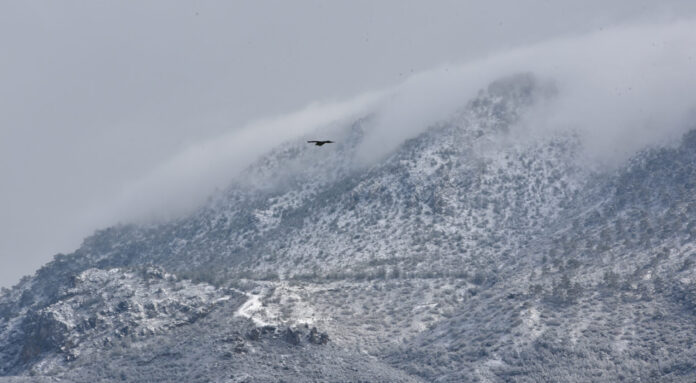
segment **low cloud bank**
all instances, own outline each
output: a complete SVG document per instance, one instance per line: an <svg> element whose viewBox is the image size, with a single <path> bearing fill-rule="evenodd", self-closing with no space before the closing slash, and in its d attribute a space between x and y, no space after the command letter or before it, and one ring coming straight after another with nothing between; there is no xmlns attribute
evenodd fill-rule
<svg viewBox="0 0 696 383"><path fill-rule="evenodd" d="M528 72L545 81L551 81L558 90L557 97L536 107L520 125L518 134L526 136L543 135L560 129L576 131L584 141L587 157L599 164L616 165L647 145L663 143L679 137L688 129L696 127L696 21L690 20L666 25L637 25L613 28L586 35L556 40L516 49L462 65L448 65L413 76L397 87L362 95L344 102L314 104L296 113L257 122L217 139L195 145L154 170L149 176L128 186L110 210L95 218L96 222L115 215L122 221L172 218L190 211L201 203L217 188L225 187L241 170L270 149L285 142L339 123L348 123L368 114L376 116L358 153L366 165L377 161L394 150L405 140L415 136L434 123L446 119L492 81L515 73Z"/></svg>
<svg viewBox="0 0 696 383"><path fill-rule="evenodd" d="M325 127L349 123L374 109L383 97L383 91L364 94L347 101L339 102L316 103L292 114L257 121L223 136L194 145L153 170L149 175L127 186L119 196L117 202L106 212L96 210L103 217L117 217L122 221L146 221L171 219L189 212L208 198L215 190L224 188L245 168L262 155L282 143L319 130ZM96 215L93 220L100 220Z"/></svg>
<svg viewBox="0 0 696 383"><path fill-rule="evenodd" d="M583 139L588 157L606 165L615 165L645 146L665 142L680 136L687 130L696 126L696 21L691 20L667 25L630 26L614 28L587 35L553 41L514 50L460 66L446 66L414 76L393 92L391 97L378 112L378 122L362 151L364 158L376 159L395 148L404 140L418 134L426 127L445 118L474 97L478 91L497 79L517 73L528 72L545 81L553 81L559 96L533 110L524 122L524 135L546 134L559 129L575 130Z"/></svg>

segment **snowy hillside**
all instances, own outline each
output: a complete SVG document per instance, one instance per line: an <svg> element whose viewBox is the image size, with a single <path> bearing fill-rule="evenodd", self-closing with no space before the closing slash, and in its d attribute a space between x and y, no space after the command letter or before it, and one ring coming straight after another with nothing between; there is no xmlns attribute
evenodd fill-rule
<svg viewBox="0 0 696 383"><path fill-rule="evenodd" d="M696 133L688 133L678 145L644 150L617 168L603 168L585 162L582 139L568 129L533 135L525 128L525 116L535 106L557 96L555 87L529 74L519 74L495 81L471 100L462 100L462 107L374 163L361 160L361 149L377 116L371 115L324 132L337 142L320 148L305 144L304 137L271 151L194 214L161 224L117 226L94 233L72 254L62 255L0 297L0 372L5 375L57 376L73 380L129 379L133 373L155 381L186 375L191 380L269 381L283 377L290 381L549 381L688 380L696 375L694 360L696 281L694 262L696 241Z"/></svg>

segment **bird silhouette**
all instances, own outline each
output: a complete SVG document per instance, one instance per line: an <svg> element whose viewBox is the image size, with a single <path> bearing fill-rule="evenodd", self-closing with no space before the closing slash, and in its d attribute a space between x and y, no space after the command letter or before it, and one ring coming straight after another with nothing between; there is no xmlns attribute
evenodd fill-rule
<svg viewBox="0 0 696 383"><path fill-rule="evenodd" d="M321 146L325 144L331 143L335 143L333 141L327 140L322 141L316 140L311 140L306 142L310 143L314 143L317 146Z"/></svg>

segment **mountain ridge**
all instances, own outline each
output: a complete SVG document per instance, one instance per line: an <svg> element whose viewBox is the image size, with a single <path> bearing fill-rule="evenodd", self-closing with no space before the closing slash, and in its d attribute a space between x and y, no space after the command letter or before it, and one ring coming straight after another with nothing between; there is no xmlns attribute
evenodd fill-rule
<svg viewBox="0 0 696 383"><path fill-rule="evenodd" d="M696 171L696 132L687 132L678 146L643 150L624 166L604 171L582 163L583 142L575 133L562 131L521 141L524 115L535 105L555 96L558 90L527 72L493 82L455 113L400 146L377 163L366 165L360 158L360 147L376 116L368 116L335 130L336 143L329 150L306 146L303 138L273 151L246 170L240 180L214 196L194 214L161 224L116 226L89 236L76 252L58 257L0 297L0 340L7 350L29 350L32 357L20 362L4 351L1 374L50 374L77 379L119 379L116 363L107 374L96 367L104 353L94 342L96 331L76 338L76 326L46 327L30 313L52 312L49 307L84 307L66 293L81 275L110 275L102 292L118 291L118 278L132 278L132 286L142 286L142 296L154 296L157 284L136 276L151 270L172 274L172 284L203 302L232 296L194 321L132 337L116 356L125 366L154 379L160 371L135 368L138 347L159 350L152 339L169 339L176 330L190 338L207 326L215 330L164 359L185 360L187 353L216 366L208 377L218 379L244 363L263 367L257 376L252 369L240 381L261 381L284 376L277 354L315 367L287 373L290 381L320 380L471 381L537 380L598 381L660 377L677 381L694 374L691 348L673 347L691 343L693 326L688 321L696 304L693 241L696 235L694 188ZM202 349L221 340L227 324L241 341L231 342L249 350L248 333L274 327L259 353L234 357L207 355ZM327 347L312 344L287 350L287 341L311 326L330 340ZM63 351L56 341L36 352L31 331L79 340ZM126 302L123 311L136 328L148 328L144 310ZM171 293L173 305L197 311L181 296ZM70 352L87 343L95 356ZM104 331L123 328L117 314ZM360 372L349 369L351 362L365 367ZM206 380L204 371L200 376L186 375L193 380ZM245 316L234 315L246 303ZM345 366L331 371L332 363Z"/></svg>

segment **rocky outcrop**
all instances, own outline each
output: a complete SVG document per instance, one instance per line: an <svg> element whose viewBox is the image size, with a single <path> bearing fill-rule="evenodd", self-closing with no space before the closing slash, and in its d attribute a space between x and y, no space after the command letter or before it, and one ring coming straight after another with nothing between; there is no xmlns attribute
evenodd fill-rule
<svg viewBox="0 0 696 383"><path fill-rule="evenodd" d="M320 345L323 345L329 342L329 338L328 334L320 332L315 328L317 327L312 327L312 328L306 338L309 343Z"/></svg>
<svg viewBox="0 0 696 383"><path fill-rule="evenodd" d="M5 369L10 370L25 365L32 365L46 358L69 362L77 359L83 351L94 347L109 348L113 339L137 338L165 332L169 329L193 323L213 310L217 303L230 299L228 295L208 284L195 284L166 273L162 269L151 267L139 273L115 269L106 270L90 269L72 277L68 286L58 290L58 301L46 307L32 308L17 325L16 331L8 331L12 335L5 350L0 351L0 356L9 361ZM12 347L16 347L18 356L12 357Z"/></svg>
<svg viewBox="0 0 696 383"><path fill-rule="evenodd" d="M278 327L269 325L260 327L256 327L247 332L246 339L252 341L260 341L264 339L280 339L293 346L300 346L304 344L323 345L327 344L329 340L328 334L321 332L315 327L310 328L306 325L296 327L290 326Z"/></svg>

